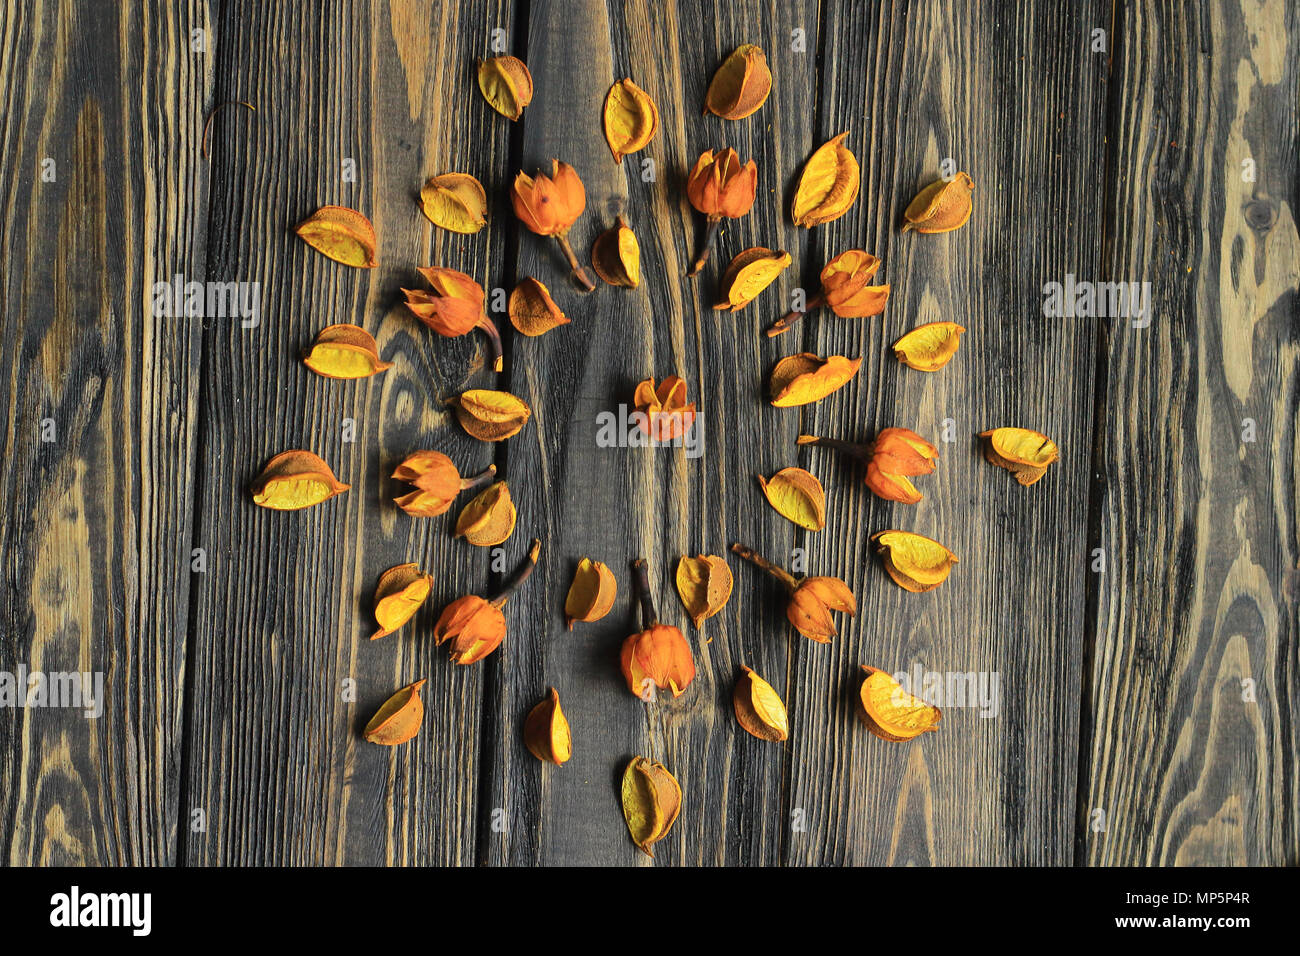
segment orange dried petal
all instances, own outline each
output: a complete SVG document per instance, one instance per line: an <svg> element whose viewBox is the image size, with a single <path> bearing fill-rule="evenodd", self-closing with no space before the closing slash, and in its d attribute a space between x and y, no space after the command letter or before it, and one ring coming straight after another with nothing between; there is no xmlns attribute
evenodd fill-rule
<svg viewBox="0 0 1300 956"><path fill-rule="evenodd" d="M304 353L303 362L312 370L323 377L339 379L358 379L375 375L392 367L392 363L380 360L376 343L372 336L360 327L348 324L336 324L323 329L318 335L311 349Z"/></svg>
<svg viewBox="0 0 1300 956"><path fill-rule="evenodd" d="M700 627L704 620L719 613L727 604L733 588L733 576L725 560L717 556L702 554L694 558L684 556L679 560L675 578L677 591L696 628Z"/></svg>
<svg viewBox="0 0 1300 956"><path fill-rule="evenodd" d="M420 571L414 562L391 567L380 576L374 596L374 613L379 629L370 639L381 638L398 630L413 616L428 597L433 583L432 575Z"/></svg>
<svg viewBox="0 0 1300 956"><path fill-rule="evenodd" d="M932 322L916 327L897 340L892 347L898 360L909 367L921 371L930 372L937 371L949 362L958 350L960 335L967 330L955 322Z"/></svg>
<svg viewBox="0 0 1300 956"><path fill-rule="evenodd" d="M348 490L350 486L338 481L327 464L313 453L301 450L290 450L276 456L270 460L254 483L251 490L254 502L260 506L276 510L297 510L318 504Z"/></svg>
<svg viewBox="0 0 1300 956"><path fill-rule="evenodd" d="M448 173L430 178L420 192L422 211L433 224L450 231L465 234L477 233L486 225L488 200L484 188L475 177L460 173Z"/></svg>
<svg viewBox="0 0 1300 956"><path fill-rule="evenodd" d="M659 128L659 113L654 102L647 93L628 78L613 84L608 92L604 106L604 129L607 142L616 163L621 163L624 155L641 150L653 139Z"/></svg>
<svg viewBox="0 0 1300 956"><path fill-rule="evenodd" d="M458 518L454 536L463 537L471 544L483 547L499 545L508 539L515 528L517 513L506 482L502 480L494 483L466 504Z"/></svg>
<svg viewBox="0 0 1300 956"><path fill-rule="evenodd" d="M524 335L535 337L571 321L560 309L551 296L546 286L538 280L529 277L522 280L511 293L508 302L508 315L513 326Z"/></svg>
<svg viewBox="0 0 1300 956"><path fill-rule="evenodd" d="M604 563L584 557L579 563L565 601L565 613L568 630L572 630L575 621L592 622L602 619L611 609L617 593L617 582L612 572Z"/></svg>
<svg viewBox="0 0 1300 956"><path fill-rule="evenodd" d="M760 739L770 741L783 741L789 738L788 715L784 704L773 687L750 668L742 665L743 675L737 683L733 695L733 707L738 721L747 732Z"/></svg>
<svg viewBox="0 0 1300 956"><path fill-rule="evenodd" d="M863 664L865 675L855 704L858 717L872 733L885 740L900 742L912 739L923 733L936 731L941 718L940 709L903 690L900 684L886 672Z"/></svg>
<svg viewBox="0 0 1300 956"><path fill-rule="evenodd" d="M365 216L355 210L345 207L328 205L322 207L297 226L295 231L304 241L328 257L343 264L359 268L374 268L378 263L376 256L377 242L373 225Z"/></svg>
<svg viewBox="0 0 1300 956"><path fill-rule="evenodd" d="M933 590L945 581L958 558L937 541L915 533L893 530L873 534L872 539L890 577L901 587L915 593Z"/></svg>
<svg viewBox="0 0 1300 956"><path fill-rule="evenodd" d="M969 175L960 171L951 180L935 182L924 188L911 202L904 213L905 221L903 232L914 230L921 233L941 233L951 231L965 224L969 219L973 208L971 195L975 186Z"/></svg>
<svg viewBox="0 0 1300 956"><path fill-rule="evenodd" d="M860 185L860 169L855 155L842 143L849 133L845 132L833 138L816 150L806 163L796 190L792 211L793 222L797 226L811 227L833 221L844 215L857 199Z"/></svg>
<svg viewBox="0 0 1300 956"><path fill-rule="evenodd" d="M798 525L812 531L819 531L825 527L825 492L819 480L804 469L789 467L777 472L770 480L758 475L758 480L768 501L779 514Z"/></svg>
<svg viewBox="0 0 1300 956"><path fill-rule="evenodd" d="M704 111L728 120L738 120L753 114L763 105L771 92L772 78L764 51L754 44L741 44L718 68L707 91Z"/></svg>
<svg viewBox="0 0 1300 956"><path fill-rule="evenodd" d="M420 688L427 682L424 678L401 689L386 701L366 725L363 735L367 741L381 745L392 746L406 742L418 733L423 719L424 707L419 695Z"/></svg>
<svg viewBox="0 0 1300 956"><path fill-rule="evenodd" d="M800 353L781 360L774 369L770 381L771 403L777 407L790 407L807 404L820 400L846 384L856 373L861 364L861 359L850 359L840 356L831 356L824 359L812 353Z"/></svg>

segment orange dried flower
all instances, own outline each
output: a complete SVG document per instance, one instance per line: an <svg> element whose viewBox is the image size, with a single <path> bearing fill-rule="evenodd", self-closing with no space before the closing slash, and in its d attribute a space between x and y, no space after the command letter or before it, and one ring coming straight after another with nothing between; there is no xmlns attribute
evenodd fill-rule
<svg viewBox="0 0 1300 956"><path fill-rule="evenodd" d="M688 178L687 195L692 206L707 217L708 227L701 251L688 274L692 276L697 275L707 261L723 218L739 218L749 212L755 200L757 184L757 167L752 159L742 165L735 150L729 148L718 151L705 151L698 159Z"/></svg>
<svg viewBox="0 0 1300 956"><path fill-rule="evenodd" d="M969 220L973 206L971 196L975 187L971 178L966 172L959 172L950 180L939 180L927 186L914 198L905 211L903 231L914 230L921 233L942 233L957 229Z"/></svg>
<svg viewBox="0 0 1300 956"><path fill-rule="evenodd" d="M791 311L771 326L766 333L770 338L788 330L806 314L824 305L830 306L837 316L848 318L857 318L877 315L884 311L890 291L889 284L875 285L869 284L882 263L877 257L861 250L853 249L840 254L830 261L821 272L822 291L808 301L804 310Z"/></svg>
<svg viewBox="0 0 1300 956"><path fill-rule="evenodd" d="M529 230L539 235L556 238L572 270L571 275L582 291L590 292L596 285L579 262L568 240L569 229L585 210L586 202L585 188L574 168L558 160L552 160L552 174L548 176L539 171L533 178L520 171L511 188L511 200L516 215Z"/></svg>
<svg viewBox="0 0 1300 956"><path fill-rule="evenodd" d="M476 595L469 595L456 599L444 609L434 628L434 636L437 646L449 641L452 663L466 665L474 663L494 652L506 636L506 621L501 609L514 591L528 579L537 564L541 541L534 539L527 558L506 582L498 595L490 600Z"/></svg>
<svg viewBox="0 0 1300 956"><path fill-rule="evenodd" d="M496 474L496 465L491 465L482 473L472 478L462 478L450 457L437 451L419 450L407 457L391 474L393 479L413 485L417 489L393 500L408 514L419 517L431 517L446 513L459 492L481 486Z"/></svg>
<svg viewBox="0 0 1300 956"><path fill-rule="evenodd" d="M798 578L741 544L733 543L730 550L769 573L784 584L790 596L786 617L799 633L819 643L827 643L838 634L830 611L839 611L852 616L856 614L856 600L845 582L838 578L821 576Z"/></svg>
<svg viewBox="0 0 1300 956"><path fill-rule="evenodd" d="M622 671L631 692L645 700L653 700L655 688L670 690L674 697L680 696L695 677L695 666L690 646L679 628L658 623L648 579L648 563L639 557L633 563L633 586L640 604L642 630L630 635L623 644L620 661Z"/></svg>
<svg viewBox="0 0 1300 956"><path fill-rule="evenodd" d="M657 442L668 442L684 436L693 423L696 413L694 403L686 403L686 383L679 376L669 376L662 381L656 390L653 378L647 379L638 384L634 396L633 404L640 415L638 422L640 429Z"/></svg>
<svg viewBox="0 0 1300 956"><path fill-rule="evenodd" d="M420 321L440 335L447 337L460 337L478 327L488 335L492 349L494 370L499 371L503 369L502 348L499 332L495 324L484 312L485 294L481 285L465 273L445 268L432 267L417 269L433 288L432 292L402 289L406 297L405 305Z"/></svg>
<svg viewBox="0 0 1300 956"><path fill-rule="evenodd" d="M800 445L815 445L839 449L867 462L865 484L879 497L913 505L923 498L909 480L910 477L933 473L938 455L936 447L909 429L892 427L881 431L872 443L861 444L807 435L799 435L797 441Z"/></svg>

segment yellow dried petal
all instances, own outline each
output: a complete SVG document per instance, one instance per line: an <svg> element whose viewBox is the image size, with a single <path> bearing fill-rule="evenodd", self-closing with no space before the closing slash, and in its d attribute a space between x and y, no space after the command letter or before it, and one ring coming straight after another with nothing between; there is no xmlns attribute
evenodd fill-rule
<svg viewBox="0 0 1300 956"><path fill-rule="evenodd" d="M508 302L508 315L515 328L523 334L532 337L541 335L560 325L567 324L571 321L560 309L551 296L547 287L538 280L529 277L522 280L511 293Z"/></svg>
<svg viewBox="0 0 1300 956"><path fill-rule="evenodd" d="M747 732L760 739L770 741L785 741L788 737L788 715L784 704L773 687L751 669L742 665L744 674L737 683L733 695L733 706L738 721Z"/></svg>
<svg viewBox="0 0 1300 956"><path fill-rule="evenodd" d="M899 742L909 740L925 732L937 731L941 716L940 709L903 690L900 684L887 672L864 665L863 670L866 674L855 703L858 716L871 732L882 739Z"/></svg>
<svg viewBox="0 0 1300 956"><path fill-rule="evenodd" d="M339 379L355 379L367 377L384 371L392 367L392 363L384 362L379 359L376 342L362 327L346 324L336 324L326 328L319 333L312 347L303 357L303 362L316 373L325 377Z"/></svg>
<svg viewBox="0 0 1300 956"><path fill-rule="evenodd" d="M792 212L795 226L811 227L832 221L844 215L857 199L860 185L860 168L855 156L843 143L848 134L844 132L835 137L816 150L806 164L797 187Z"/></svg>
<svg viewBox="0 0 1300 956"><path fill-rule="evenodd" d="M758 480L768 501L779 514L796 524L811 531L819 531L825 527L825 495L823 487L815 476L803 469L795 467L789 467L777 472L769 481L759 474Z"/></svg>
<svg viewBox="0 0 1300 956"><path fill-rule="evenodd" d="M433 576L420 571L413 562L389 568L380 578L374 596L374 614L380 629L370 639L381 638L399 629L413 616L429 595L433 582Z"/></svg>
<svg viewBox="0 0 1300 956"><path fill-rule="evenodd" d="M454 405L458 420L467 433L481 441L501 441L518 433L531 417L531 408L522 400L508 392L480 389L472 389L449 401Z"/></svg>
<svg viewBox="0 0 1300 956"><path fill-rule="evenodd" d="M466 504L458 518L454 536L466 538L469 543L483 547L499 545L508 539L514 531L517 516L516 509L505 481L497 481Z"/></svg>
<svg viewBox="0 0 1300 956"><path fill-rule="evenodd" d="M753 114L763 105L771 91L772 79L764 51L754 44L741 44L723 63L716 72L706 94L705 113L713 113L725 119L738 120Z"/></svg>
<svg viewBox="0 0 1300 956"><path fill-rule="evenodd" d="M594 243L592 249L592 264L599 277L610 285L635 288L639 285L640 271L640 247L635 235L621 215L616 219L616 226L601 234Z"/></svg>
<svg viewBox="0 0 1300 956"><path fill-rule="evenodd" d="M841 356L819 357L812 353L800 353L781 360L773 370L770 383L771 403L777 407L792 407L811 403L820 400L846 384L856 373L861 364L861 359L851 359Z"/></svg>
<svg viewBox="0 0 1300 956"><path fill-rule="evenodd" d="M572 754L572 742L570 726L561 708L558 692L552 687L546 698L531 710L525 722L525 743L530 752L540 760L560 765L569 760Z"/></svg>
<svg viewBox="0 0 1300 956"><path fill-rule="evenodd" d="M422 211L433 224L450 231L465 234L478 233L487 223L487 197L483 187L476 178L467 174L449 173L430 178L420 192Z"/></svg>
<svg viewBox="0 0 1300 956"><path fill-rule="evenodd" d="M753 247L742 252L733 259L724 274L721 286L723 300L713 306L714 310L738 311L746 306L760 293L769 286L792 261L790 253L759 247Z"/></svg>
<svg viewBox="0 0 1300 956"><path fill-rule="evenodd" d="M933 322L916 327L897 340L892 347L899 361L911 368L928 372L936 371L946 365L958 349L960 335L967 330L954 322Z"/></svg>
<svg viewBox="0 0 1300 956"><path fill-rule="evenodd" d="M318 504L348 490L350 486L338 481L327 464L313 453L300 450L290 450L276 456L268 463L252 486L253 501L260 506L276 510L297 510Z"/></svg>
<svg viewBox="0 0 1300 956"><path fill-rule="evenodd" d="M656 135L659 125L659 115L656 105L648 94L628 78L613 84L608 92L604 107L604 126L606 139L616 162L621 163L624 155L638 151L646 146Z"/></svg>
<svg viewBox="0 0 1300 956"><path fill-rule="evenodd" d="M518 119L533 97L533 81L527 66L515 56L503 55L479 62L477 74L478 84L484 97L494 110L513 121Z"/></svg>
<svg viewBox="0 0 1300 956"><path fill-rule="evenodd" d="M908 206L904 214L906 220L902 231L914 230L921 233L941 233L957 229L968 221L973 208L971 197L974 187L973 180L964 172L960 172L950 181L940 180L924 188Z"/></svg>
<svg viewBox="0 0 1300 956"><path fill-rule="evenodd" d="M675 778L660 763L652 763L642 756L635 756L624 771L621 790L621 800L625 820L634 843L644 852L653 857L653 845L667 835L678 815L681 804L681 790Z"/></svg>
<svg viewBox="0 0 1300 956"><path fill-rule="evenodd" d="M350 208L330 205L322 207L297 226L295 231L304 241L328 257L343 264L360 268L374 268L378 263L376 256L377 242L373 226L365 216Z"/></svg>
<svg viewBox="0 0 1300 956"><path fill-rule="evenodd" d="M888 530L872 536L877 552L881 554L886 571L894 581L906 590L918 593L934 589L946 580L952 567L959 559L938 542L918 534L895 530Z"/></svg>
<svg viewBox="0 0 1300 956"><path fill-rule="evenodd" d="M1030 486L1044 476L1049 465L1058 459L1059 452L1055 442L1039 432L1017 427L1003 427L980 433L980 437L984 439L984 454L987 461L1012 472L1020 484Z"/></svg>
<svg viewBox="0 0 1300 956"><path fill-rule="evenodd" d="M423 719L424 707L419 695L420 688L427 682L424 678L401 689L387 700L367 724L363 733L364 738L371 743L391 746L403 743L412 738L419 730Z"/></svg>
<svg viewBox="0 0 1300 956"><path fill-rule="evenodd" d="M678 593L696 628L700 627L704 620L719 613L727 604L733 588L733 576L725 560L721 557L710 555L700 555L694 558L684 556L680 559L676 572L676 586Z"/></svg>
<svg viewBox="0 0 1300 956"><path fill-rule="evenodd" d="M565 601L565 615L568 629L572 630L575 621L592 622L602 619L610 610L617 594L617 582L612 572L604 563L584 557L579 563Z"/></svg>

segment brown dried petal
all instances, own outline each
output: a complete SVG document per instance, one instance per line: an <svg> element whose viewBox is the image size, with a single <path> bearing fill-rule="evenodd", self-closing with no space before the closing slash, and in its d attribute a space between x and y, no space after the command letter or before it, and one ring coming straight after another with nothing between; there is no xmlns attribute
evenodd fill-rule
<svg viewBox="0 0 1300 956"><path fill-rule="evenodd" d="M508 302L508 314L511 322L518 331L530 337L538 336L560 325L567 324L571 321L560 309L551 296L546 286L538 280L530 277L522 280L511 293Z"/></svg>
<svg viewBox="0 0 1300 956"><path fill-rule="evenodd" d="M754 44L742 44L726 59L714 75L706 94L705 113L713 113L725 119L738 120L753 114L763 105L771 91L772 79L764 51Z"/></svg>
<svg viewBox="0 0 1300 956"><path fill-rule="evenodd" d="M466 504L458 518L454 537L464 537L471 544L485 547L499 545L508 539L514 530L517 516L516 509L505 481L501 480L494 483Z"/></svg>
<svg viewBox="0 0 1300 956"><path fill-rule="evenodd" d="M424 678L401 689L387 700L367 724L363 733L364 738L371 743L391 746L403 743L412 738L419 730L423 719L424 707L419 695L420 688L427 682Z"/></svg>

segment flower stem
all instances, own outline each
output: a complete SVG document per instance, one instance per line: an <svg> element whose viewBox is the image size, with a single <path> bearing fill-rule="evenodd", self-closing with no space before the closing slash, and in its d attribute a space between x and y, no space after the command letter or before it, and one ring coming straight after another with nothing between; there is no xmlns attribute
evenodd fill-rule
<svg viewBox="0 0 1300 956"><path fill-rule="evenodd" d="M733 543L730 548L734 553L756 565L781 581L792 593L799 584L796 578L784 569L768 561L749 548L737 543Z"/></svg>
<svg viewBox="0 0 1300 956"><path fill-rule="evenodd" d="M512 594L516 590L527 580L534 570L539 556L541 543L539 539L534 539L526 559L503 584L501 591L490 603L494 606L499 608L503 606Z"/></svg>
<svg viewBox="0 0 1300 956"><path fill-rule="evenodd" d="M502 342L498 328L492 319L484 314L477 323L477 327L481 328L487 335L490 341L493 359L493 369L499 373L503 368L503 357Z"/></svg>
<svg viewBox="0 0 1300 956"><path fill-rule="evenodd" d="M597 287L577 258L568 240L567 233L556 233L556 238L572 270L571 275L574 281L583 292L591 292Z"/></svg>
<svg viewBox="0 0 1300 956"><path fill-rule="evenodd" d="M707 262L710 256L712 247L715 241L720 228L721 219L710 216L708 222L708 226L701 250L687 276L694 277L699 273Z"/></svg>
<svg viewBox="0 0 1300 956"><path fill-rule="evenodd" d="M487 484L495 475L497 470L495 464L490 464L486 470L475 476L468 478L461 478L460 487L462 491L469 490L481 487Z"/></svg>
<svg viewBox="0 0 1300 956"><path fill-rule="evenodd" d="M787 331L806 314L820 307L825 301L823 295L819 294L807 302L804 310L793 310L785 315L766 330L766 336L774 337Z"/></svg>
<svg viewBox="0 0 1300 956"><path fill-rule="evenodd" d="M645 558L637 558L632 562L633 576L633 587L634 593L640 604L642 629L647 630L658 625L658 620L654 605L648 577L648 564Z"/></svg>
<svg viewBox="0 0 1300 956"><path fill-rule="evenodd" d="M872 446L851 442L808 435L798 435L796 444L803 445L813 445L830 448L842 451L860 458L870 458L872 453Z"/></svg>

